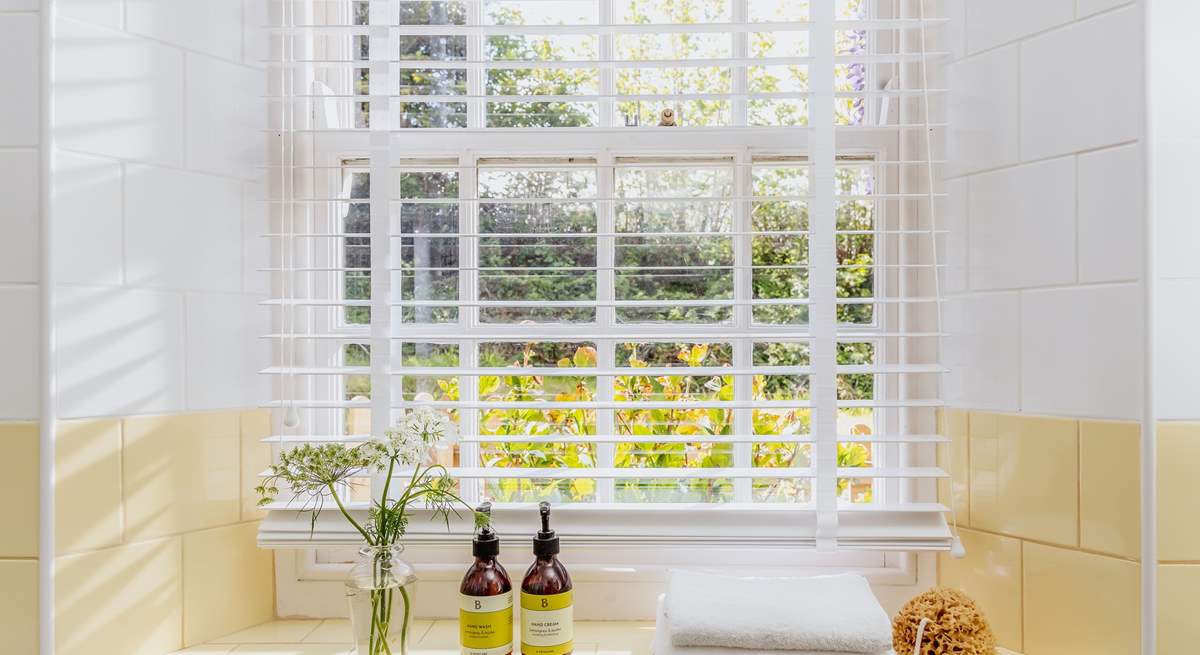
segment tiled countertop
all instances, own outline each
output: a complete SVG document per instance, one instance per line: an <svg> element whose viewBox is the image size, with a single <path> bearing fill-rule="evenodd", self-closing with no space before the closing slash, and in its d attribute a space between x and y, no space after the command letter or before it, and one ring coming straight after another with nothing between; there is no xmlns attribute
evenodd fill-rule
<svg viewBox="0 0 1200 655"><path fill-rule="evenodd" d="M178 653L202 653L208 655L345 655L352 653L348 620L342 619L323 620L281 620L263 624ZM575 652L581 655L649 655L654 632L654 622L575 622ZM452 620L424 621L414 621L410 655L459 655L457 622Z"/></svg>
<svg viewBox="0 0 1200 655"><path fill-rule="evenodd" d="M208 644L184 650L178 653L201 653L210 655L348 655L352 652L348 620L342 619L323 620L279 620L260 625L222 638ZM649 655L654 632L654 622L592 622L575 623L576 652L580 655ZM414 621L410 655L459 655L457 622L452 620ZM998 655L1020 655L1001 648Z"/></svg>

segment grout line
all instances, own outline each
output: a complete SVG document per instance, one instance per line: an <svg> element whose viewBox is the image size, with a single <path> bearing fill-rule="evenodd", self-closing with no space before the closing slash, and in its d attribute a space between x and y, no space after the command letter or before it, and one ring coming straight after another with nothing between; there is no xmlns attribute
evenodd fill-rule
<svg viewBox="0 0 1200 655"><path fill-rule="evenodd" d="M1025 544L1031 544L1068 551L1077 552L1113 560L1137 564L1141 563L1140 558L1116 554L1097 550L1071 546L997 531L978 527L971 527L966 529L991 536L1017 540Z"/></svg>
<svg viewBox="0 0 1200 655"><path fill-rule="evenodd" d="M986 54L1009 46L1019 44L1043 36L1056 31L1063 30L1108 14L1117 12L1135 5L1134 1L1130 0L1119 5L1094 13L1082 18L1077 17L1069 21L1063 22L1037 31L1022 35L1014 39L990 46L976 52L966 52L962 58L955 60L955 63L980 55ZM965 31L966 21L965 16L963 22Z"/></svg>
<svg viewBox="0 0 1200 655"><path fill-rule="evenodd" d="M1053 160L1082 155L1094 154L1101 151L1135 145L1141 143L1142 139L1131 139L1072 151L1060 153L972 171L952 176L944 176L942 181L946 182L964 179L1018 168L1024 166L1047 162Z"/></svg>
<svg viewBox="0 0 1200 655"><path fill-rule="evenodd" d="M157 161L134 158L126 158L116 157L109 153L60 147L56 147L54 152L72 154L89 158L104 159L117 163L138 165L188 173L242 183L261 184L266 182L259 177L242 177L234 175L225 174ZM37 151L36 147L10 148L16 150ZM7 149L0 146L0 153Z"/></svg>

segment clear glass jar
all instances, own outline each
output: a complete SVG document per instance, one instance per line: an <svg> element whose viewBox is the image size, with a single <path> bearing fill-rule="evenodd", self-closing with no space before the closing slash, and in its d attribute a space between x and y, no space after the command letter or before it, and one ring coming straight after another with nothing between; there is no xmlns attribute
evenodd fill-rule
<svg viewBox="0 0 1200 655"><path fill-rule="evenodd" d="M415 595L416 577L412 567L400 557L404 548L399 545L385 546L370 546L360 549L346 584L346 592L349 603L351 626L357 655L407 655Z"/></svg>

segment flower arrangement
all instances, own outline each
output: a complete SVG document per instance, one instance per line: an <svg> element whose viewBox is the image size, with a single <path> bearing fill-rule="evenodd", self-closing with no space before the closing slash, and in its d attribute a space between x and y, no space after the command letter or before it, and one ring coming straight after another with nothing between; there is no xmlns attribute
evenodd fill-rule
<svg viewBox="0 0 1200 655"><path fill-rule="evenodd" d="M406 414L383 436L355 445L342 443L306 444L284 451L257 489L260 506L275 502L282 484L290 488L294 498L305 499L300 511L309 511L314 525L327 500L332 499L341 513L368 545L362 552L374 560L370 565L372 579L367 581L371 599L368 638L359 648L360 655L389 655L393 654L391 638L394 592L399 591L403 601L400 640L401 653L407 652L407 632L411 617L410 597L405 585L396 583L394 553L407 528L411 510L417 508L432 509L434 518L445 519L448 528L451 513L459 517L459 507L474 511L456 493L454 481L445 467L432 461L431 454L435 449L448 447L457 440L453 425L446 416L424 407ZM386 472L382 492L372 501L365 523L356 519L343 498L352 478L367 471ZM393 478L411 468L404 488L392 493ZM474 513L476 525L487 521L487 516Z"/></svg>

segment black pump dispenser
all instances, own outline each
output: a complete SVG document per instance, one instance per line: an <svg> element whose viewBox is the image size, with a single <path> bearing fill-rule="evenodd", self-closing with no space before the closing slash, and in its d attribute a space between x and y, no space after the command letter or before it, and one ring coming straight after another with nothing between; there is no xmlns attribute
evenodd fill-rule
<svg viewBox="0 0 1200 655"><path fill-rule="evenodd" d="M488 524L483 526L478 532L473 539L472 545L473 557L479 557L494 558L498 556L500 548L500 541L498 536L493 529L489 520ZM491 502L485 502L475 510L490 517L491 506Z"/></svg>
<svg viewBox="0 0 1200 655"><path fill-rule="evenodd" d="M546 557L557 555L560 551L560 541L555 532L550 529L550 502L542 501L539 505L539 510L541 518L541 529L536 535L533 540L533 550L536 557Z"/></svg>

